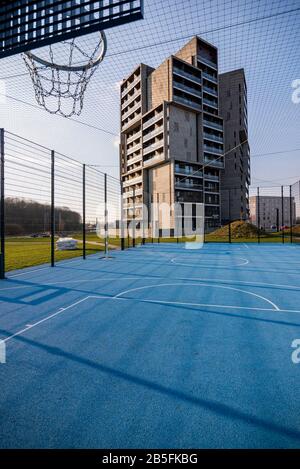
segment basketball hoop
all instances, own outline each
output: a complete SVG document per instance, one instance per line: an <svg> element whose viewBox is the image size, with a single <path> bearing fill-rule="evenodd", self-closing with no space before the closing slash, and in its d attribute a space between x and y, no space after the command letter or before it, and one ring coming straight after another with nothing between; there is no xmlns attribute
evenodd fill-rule
<svg viewBox="0 0 300 469"><path fill-rule="evenodd" d="M107 40L104 32L100 32L100 37L95 47L89 52L83 49L82 45L78 45L78 39L67 40L47 47L40 50L39 57L31 52L23 53L22 56L30 75L33 85L37 102L41 106L45 108L50 114L59 114L64 117L70 117L74 115L80 115L83 108L83 104L84 94L88 84L99 65L103 60L105 56L107 48Z"/></svg>

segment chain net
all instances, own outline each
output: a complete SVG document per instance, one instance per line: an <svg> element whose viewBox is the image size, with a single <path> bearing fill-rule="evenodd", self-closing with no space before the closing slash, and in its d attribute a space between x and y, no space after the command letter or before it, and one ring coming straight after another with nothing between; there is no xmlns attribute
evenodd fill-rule
<svg viewBox="0 0 300 469"><path fill-rule="evenodd" d="M98 41L95 47L89 52L85 51L75 39L63 41L57 44L48 46L39 51L39 57L30 53L24 53L22 56L30 75L33 84L36 100L38 104L46 109L50 114L58 114L66 118L76 115L80 115L83 109L84 95L88 84L104 57L106 49L106 42L104 34L102 32ZM63 64L59 66L57 59Z"/></svg>

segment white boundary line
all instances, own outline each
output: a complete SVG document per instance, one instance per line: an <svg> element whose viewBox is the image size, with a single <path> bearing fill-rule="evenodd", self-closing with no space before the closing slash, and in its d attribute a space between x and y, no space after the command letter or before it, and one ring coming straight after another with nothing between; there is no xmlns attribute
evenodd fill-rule
<svg viewBox="0 0 300 469"><path fill-rule="evenodd" d="M207 307L216 307L239 310L263 311L267 312L290 313L300 313L300 310L277 309L271 308L267 308L245 307L230 305L206 304L197 303L175 302L170 301L154 300L149 300L141 298L132 298L112 297L98 296L92 295L83 298L71 304L66 307L60 309L54 313L40 320L35 323L31 324L11 335L1 340L1 342L7 342L12 339L23 334L28 331L41 324L47 321L84 302L90 299L103 300L135 301L144 302L154 304L161 304L159 303L174 305L190 306Z"/></svg>
<svg viewBox="0 0 300 469"><path fill-rule="evenodd" d="M194 264L191 264L176 262L178 256L171 259L171 263L178 265L185 266L198 267L196 266L200 264L208 266L206 265L212 265L212 261L209 262L209 260L206 262L202 262L206 260L207 259L203 259L201 262L201 256L199 256ZM231 265L228 263L225 265L224 266L225 268L230 267L236 267L245 265L249 264L249 260L241 257L237 257L237 259L240 259L245 262ZM219 264L219 259L217 258L213 261L216 262L216 260ZM221 262L224 262L224 260L221 260ZM232 258L233 257L229 258L232 259Z"/></svg>
<svg viewBox="0 0 300 469"><path fill-rule="evenodd" d="M189 277L180 277L173 279L179 281L208 282L233 283L243 284L247 285L250 284L255 287L260 288L266 286L284 288L294 290L300 290L300 286L298 285L280 284L263 282L247 281L233 279L229 280L218 278L209 278L197 277L193 278ZM162 276L151 277L153 276L143 276L142 278L138 277L134 277L122 278L118 277L112 278L104 278L77 280L70 280L63 282L48 282L45 284L38 284L37 287L40 285L41 287L50 286L54 286L58 284L73 283L96 282L100 282L106 280L114 281L123 280L134 280L139 281L147 279L157 280L166 278ZM0 292L8 290L28 288L32 288L32 285L23 285L21 286L17 286L7 287L0 290Z"/></svg>
<svg viewBox="0 0 300 469"><path fill-rule="evenodd" d="M159 288L169 286L204 286L214 288L218 288L231 290L240 292L259 298L273 306L274 310L275 310L279 311L279 307L274 303L270 300L262 296L252 292L247 291L237 288L226 286L207 284L203 283L199 284L195 283L184 283L186 284L178 283L163 283L165 284L153 285L149 285L135 288L127 290L116 295L115 294L115 298L119 298L125 295L134 291L138 291L143 290L154 288ZM134 298L130 298L133 299L134 301Z"/></svg>

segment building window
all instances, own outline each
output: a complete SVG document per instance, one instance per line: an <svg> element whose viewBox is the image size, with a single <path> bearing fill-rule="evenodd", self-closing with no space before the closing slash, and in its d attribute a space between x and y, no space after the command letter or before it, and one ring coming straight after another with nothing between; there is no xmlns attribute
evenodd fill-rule
<svg viewBox="0 0 300 469"><path fill-rule="evenodd" d="M184 146L186 149L188 145L188 141L185 137L184 142Z"/></svg>
<svg viewBox="0 0 300 469"><path fill-rule="evenodd" d="M179 130L179 123L178 122L174 122L174 132L178 132Z"/></svg>
<svg viewBox="0 0 300 469"><path fill-rule="evenodd" d="M187 161L191 161L191 152L187 152L186 155Z"/></svg>
<svg viewBox="0 0 300 469"><path fill-rule="evenodd" d="M188 112L186 110L185 113L185 117L186 121L190 122L188 121L190 121L190 116Z"/></svg>
<svg viewBox="0 0 300 469"><path fill-rule="evenodd" d="M231 93L230 94L230 90L231 89L227 90L227 97L230 97Z"/></svg>
<svg viewBox="0 0 300 469"><path fill-rule="evenodd" d="M231 113L227 112L226 120L228 120L226 121L230 120L230 114Z"/></svg>

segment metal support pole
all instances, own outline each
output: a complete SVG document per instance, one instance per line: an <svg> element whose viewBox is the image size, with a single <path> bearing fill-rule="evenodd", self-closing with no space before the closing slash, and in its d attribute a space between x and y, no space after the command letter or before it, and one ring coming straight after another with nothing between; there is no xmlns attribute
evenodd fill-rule
<svg viewBox="0 0 300 469"><path fill-rule="evenodd" d="M289 188L289 197L290 221L290 243L294 242L293 241L293 212L292 195L292 185L290 185Z"/></svg>
<svg viewBox="0 0 300 469"><path fill-rule="evenodd" d="M160 235L159 220L159 193L157 193L157 215L158 219L157 221L158 235L158 245L160 242Z"/></svg>
<svg viewBox="0 0 300 469"><path fill-rule="evenodd" d="M228 202L229 206L228 208L229 224L229 243L233 242L232 241L231 236L231 193L229 188L228 197Z"/></svg>
<svg viewBox="0 0 300 469"><path fill-rule="evenodd" d="M1 184L0 207L0 227L1 247L0 270L0 279L5 279L5 185L4 187L5 181L5 161L4 138L4 130L5 129L1 128L0 133L0 143L1 163L0 161L1 167L0 171L1 173Z"/></svg>
<svg viewBox="0 0 300 469"><path fill-rule="evenodd" d="M104 212L105 224L105 257L108 257L108 218L107 199L107 175L105 172L104 177L104 198L105 208Z"/></svg>
<svg viewBox="0 0 300 469"><path fill-rule="evenodd" d="M51 235L51 267L55 267L55 153L53 149L51 152L51 208L50 221L51 229L50 227Z"/></svg>
<svg viewBox="0 0 300 469"><path fill-rule="evenodd" d="M136 243L135 242L135 232L136 234L135 227L135 188L133 188L133 216L132 223L133 221L132 228L132 247L135 247Z"/></svg>
<svg viewBox="0 0 300 469"><path fill-rule="evenodd" d="M285 241L284 236L284 199L283 186L281 186L281 210L282 212L281 221L282 239L282 243L286 242Z"/></svg>
<svg viewBox="0 0 300 469"><path fill-rule="evenodd" d="M178 225L178 197L176 193L176 202L174 210L174 219L175 223L174 224L176 232L176 242L177 244L179 243L178 230L179 232Z"/></svg>
<svg viewBox="0 0 300 469"><path fill-rule="evenodd" d="M121 250L124 250L125 248L125 240L124 235L125 237L124 226L124 218L123 199L123 186L122 179L120 184L121 198L121 203L120 201L121 209L120 231L121 241Z"/></svg>
<svg viewBox="0 0 300 469"><path fill-rule="evenodd" d="M257 235L257 239L258 243L260 243L260 200L259 187L257 187L257 230L258 228Z"/></svg>
<svg viewBox="0 0 300 469"><path fill-rule="evenodd" d="M82 209L83 213L82 228L83 246L83 259L86 259L86 166L87 165L83 164L83 174L82 187L83 191L82 196L82 203L83 205Z"/></svg>
<svg viewBox="0 0 300 469"><path fill-rule="evenodd" d="M151 199L151 242L153 245L154 241L154 237L153 235L155 222L154 219L154 209L153 196L152 194L150 195Z"/></svg>

